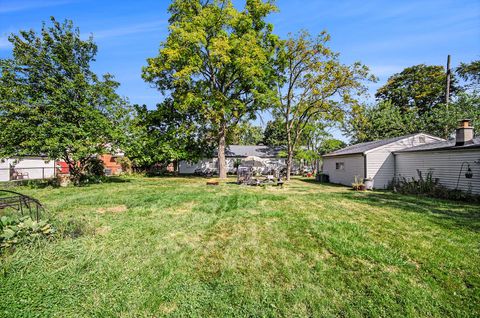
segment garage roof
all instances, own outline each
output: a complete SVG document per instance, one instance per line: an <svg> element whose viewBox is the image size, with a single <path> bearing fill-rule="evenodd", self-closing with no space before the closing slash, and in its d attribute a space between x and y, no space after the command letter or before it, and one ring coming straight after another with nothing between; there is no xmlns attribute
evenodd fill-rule
<svg viewBox="0 0 480 318"><path fill-rule="evenodd" d="M432 151L449 150L458 150L465 149L480 148L480 137L473 139L473 143L460 146L455 146L455 140L444 141L427 144L413 147L397 151L394 153L407 152Z"/></svg>
<svg viewBox="0 0 480 318"><path fill-rule="evenodd" d="M397 137L386 139L367 142L352 145L324 155L323 157L328 157L348 155L359 154L365 154L366 152L395 142L418 135L424 135L439 139L439 141L443 139L426 134L422 133L413 134Z"/></svg>

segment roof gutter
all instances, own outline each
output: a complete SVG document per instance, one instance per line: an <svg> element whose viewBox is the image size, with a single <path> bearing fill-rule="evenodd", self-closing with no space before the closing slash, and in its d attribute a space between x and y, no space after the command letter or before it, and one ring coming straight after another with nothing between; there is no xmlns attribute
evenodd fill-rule
<svg viewBox="0 0 480 318"><path fill-rule="evenodd" d="M325 158L334 157L342 157L356 155L362 155L362 156L366 153L362 152L358 152L354 153L340 154L327 154L321 156L323 157L327 157Z"/></svg>

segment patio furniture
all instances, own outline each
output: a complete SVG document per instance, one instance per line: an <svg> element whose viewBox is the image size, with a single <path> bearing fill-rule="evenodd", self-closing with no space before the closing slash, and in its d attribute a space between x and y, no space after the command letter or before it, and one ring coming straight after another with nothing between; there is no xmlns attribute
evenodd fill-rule
<svg viewBox="0 0 480 318"><path fill-rule="evenodd" d="M277 181L277 186L281 188L283 188L284 182L280 177L279 177Z"/></svg>
<svg viewBox="0 0 480 318"><path fill-rule="evenodd" d="M253 178L253 169L250 167L238 167L237 172L237 183L240 184L249 184Z"/></svg>
<svg viewBox="0 0 480 318"><path fill-rule="evenodd" d="M29 179L29 175L28 172L22 172L16 169L15 169L12 175L12 179L15 180L20 180Z"/></svg>

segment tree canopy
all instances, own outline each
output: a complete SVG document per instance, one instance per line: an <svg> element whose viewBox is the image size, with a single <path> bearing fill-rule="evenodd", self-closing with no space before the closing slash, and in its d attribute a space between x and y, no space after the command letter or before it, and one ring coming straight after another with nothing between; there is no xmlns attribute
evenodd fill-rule
<svg viewBox="0 0 480 318"><path fill-rule="evenodd" d="M158 56L147 59L148 64L143 70L143 77L146 81L154 84L162 93L171 95L175 102L175 107L193 109L201 115L205 125L217 139L219 168L220 178L226 178L225 157L225 148L228 129L235 126L241 121L255 118L257 111L268 106L272 99L273 57L277 39L272 33L272 26L265 21L266 17L276 9L271 1L247 0L243 10L237 10L230 0L201 1L197 0L174 0L170 6L169 33L165 42L161 43Z"/></svg>
<svg viewBox="0 0 480 318"><path fill-rule="evenodd" d="M152 165L160 163L167 164L173 161L184 160L190 160L195 161L212 154L212 150L210 145L208 136L204 135L205 131L198 123L198 114L180 110L174 106L174 101L169 98L157 105L156 110L148 110L146 106L134 105L135 112L129 126L129 136L128 140L125 144L124 151L127 157L131 159L137 168L149 169Z"/></svg>
<svg viewBox="0 0 480 318"><path fill-rule="evenodd" d="M388 101L400 108L402 112L414 111L421 115L428 112L437 105L445 102L445 92L446 74L445 69L441 66L421 64L405 68L402 72L395 74L389 78L386 84L378 89L375 95L378 101ZM457 80L452 73L450 94L454 95L458 91Z"/></svg>
<svg viewBox="0 0 480 318"><path fill-rule="evenodd" d="M43 24L40 34L33 31L22 31L9 37L9 41L13 44L13 57L0 60L0 136L0 157L24 155L46 155L51 158L64 160L68 165L72 176L78 182L88 161L104 151L117 148L115 143L124 134L119 130L123 126L122 121L128 114L127 102L116 93L119 84L113 80L113 76L108 74L99 77L91 70L90 65L95 58L97 47L91 38L82 41L78 28L74 28L72 21L58 22L52 16L50 25Z"/></svg>
<svg viewBox="0 0 480 318"><path fill-rule="evenodd" d="M257 145L263 142L264 136L262 127L253 125L249 122L243 122L232 128L229 131L227 140L229 144L242 145Z"/></svg>
<svg viewBox="0 0 480 318"><path fill-rule="evenodd" d="M277 117L269 121L268 121L264 131L263 144L273 147L278 146L286 146L287 140L286 133L285 124L282 118Z"/></svg>
<svg viewBox="0 0 480 318"><path fill-rule="evenodd" d="M461 63L456 69L457 74L465 81L467 82L467 83L466 87L469 88L480 89L480 60L476 60L469 63Z"/></svg>
<svg viewBox="0 0 480 318"><path fill-rule="evenodd" d="M332 51L327 45L330 38L326 31L313 38L306 31L302 31L296 36L291 37L285 41L283 47L278 54L278 61L280 76L280 80L277 84L279 102L274 111L275 115L283 120L285 127L286 142L288 155L287 160L287 179L289 179L294 154L306 129L311 123L321 121L342 121L345 111L358 103L357 97L366 92L364 80L374 80L367 67L358 62L351 65L344 65L339 60L339 54Z"/></svg>
<svg viewBox="0 0 480 318"><path fill-rule="evenodd" d="M401 72L392 76L385 85L378 90L376 95L379 102L372 106L360 105L354 108L344 124L343 128L345 133L350 136L353 142L360 142L400 136L419 132L423 132L444 138L449 138L457 126L460 119L465 118L470 118L475 121L480 117L479 95L474 86L479 77L476 60L471 63L463 63L456 69L457 73L465 82L465 86L461 87L455 79L455 74L452 74L453 80L451 91L452 95L448 106L445 101L446 73L442 66L434 66L418 65L407 68Z"/></svg>

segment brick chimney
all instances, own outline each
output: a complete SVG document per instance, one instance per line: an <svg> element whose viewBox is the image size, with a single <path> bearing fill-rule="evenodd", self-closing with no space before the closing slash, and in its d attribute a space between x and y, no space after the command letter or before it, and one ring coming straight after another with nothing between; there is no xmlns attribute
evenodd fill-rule
<svg viewBox="0 0 480 318"><path fill-rule="evenodd" d="M474 133L474 129L471 125L471 120L467 119L465 119L460 121L460 126L456 130L456 142L455 146L460 146L467 145L473 143Z"/></svg>

